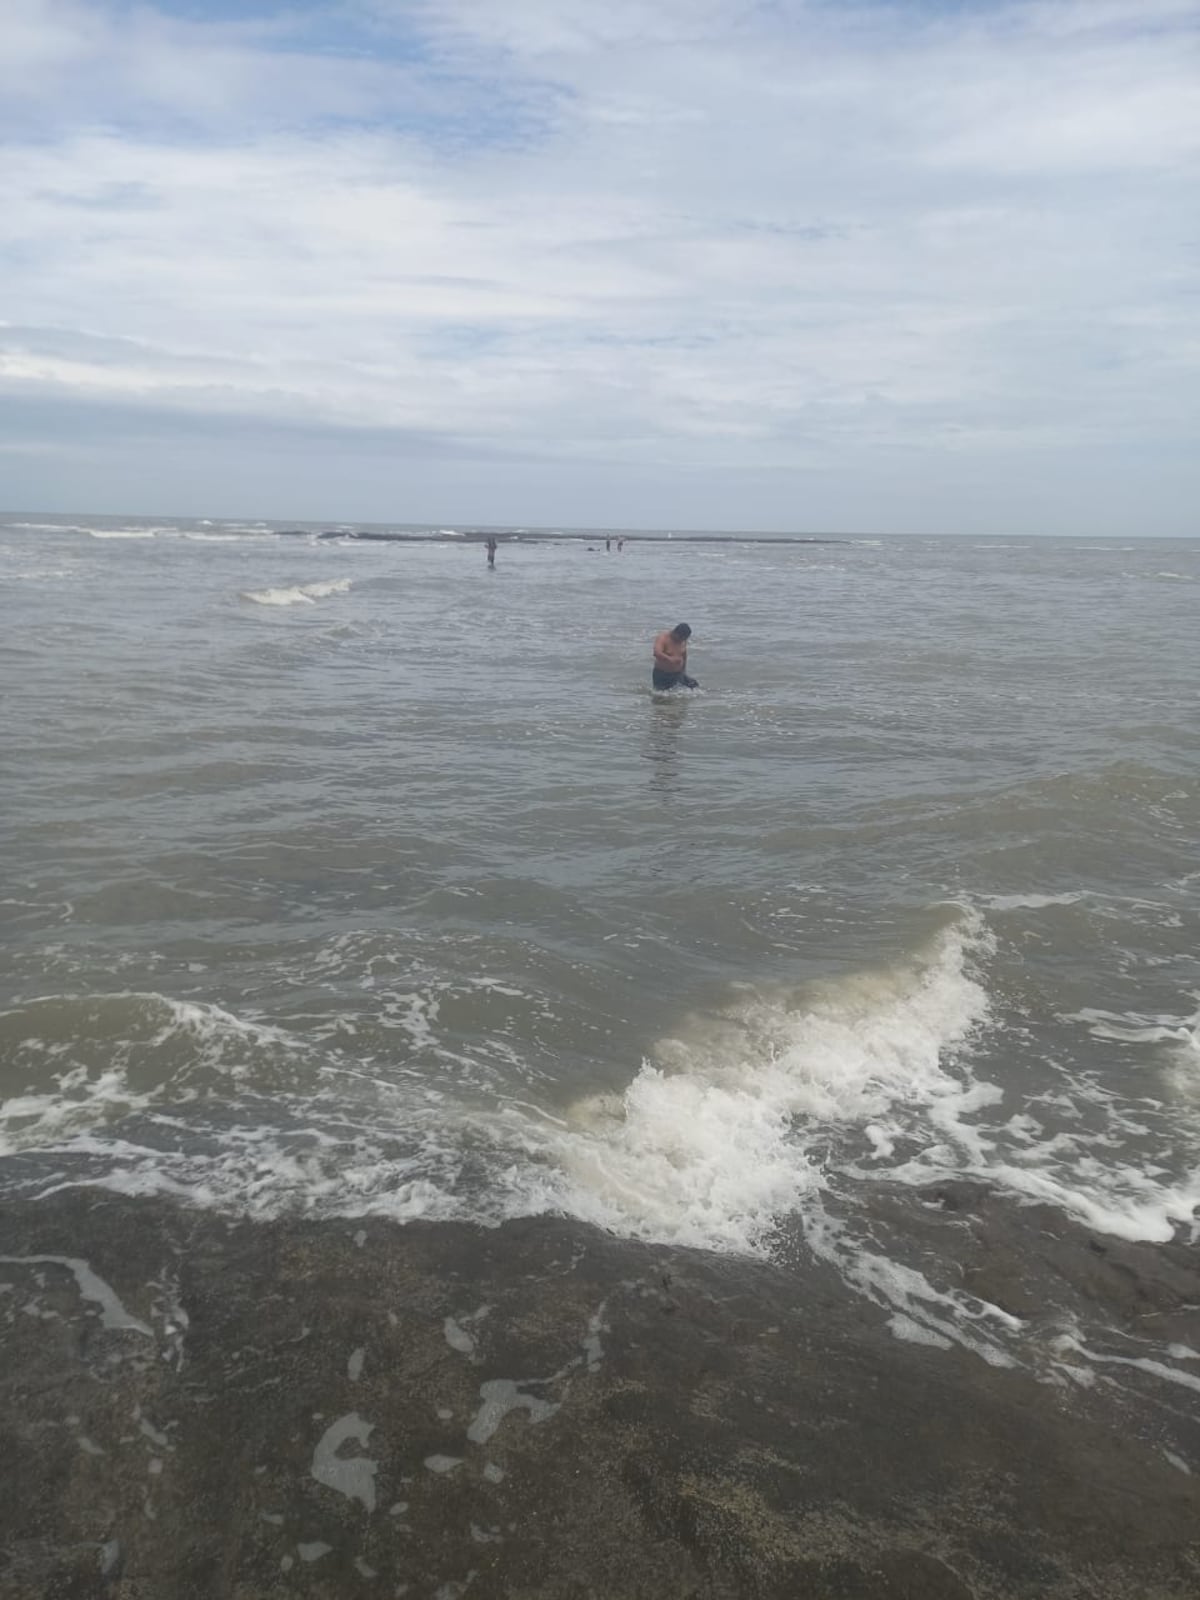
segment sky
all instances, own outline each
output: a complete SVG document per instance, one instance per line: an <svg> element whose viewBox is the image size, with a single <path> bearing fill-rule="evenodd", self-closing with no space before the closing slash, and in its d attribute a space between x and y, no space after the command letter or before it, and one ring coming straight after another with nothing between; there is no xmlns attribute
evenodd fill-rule
<svg viewBox="0 0 1200 1600"><path fill-rule="evenodd" d="M297 519L881 533L1200 535L1200 0L292 0L3 0L0 4L0 509Z"/></svg>

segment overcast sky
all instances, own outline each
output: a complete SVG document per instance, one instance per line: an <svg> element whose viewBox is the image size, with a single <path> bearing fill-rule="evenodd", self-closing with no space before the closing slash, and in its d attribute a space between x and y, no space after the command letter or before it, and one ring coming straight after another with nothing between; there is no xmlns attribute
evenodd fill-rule
<svg viewBox="0 0 1200 1600"><path fill-rule="evenodd" d="M834 531L1200 534L1200 0L1037 0L1033 3L711 0L0 0L0 508L223 516Z"/></svg>

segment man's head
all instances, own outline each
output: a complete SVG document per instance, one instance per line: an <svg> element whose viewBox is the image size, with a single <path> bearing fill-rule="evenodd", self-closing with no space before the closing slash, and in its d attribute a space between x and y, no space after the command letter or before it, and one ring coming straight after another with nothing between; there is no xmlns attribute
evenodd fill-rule
<svg viewBox="0 0 1200 1600"><path fill-rule="evenodd" d="M673 638L682 643L690 638L692 631L689 625L685 623L679 623L671 630Z"/></svg>

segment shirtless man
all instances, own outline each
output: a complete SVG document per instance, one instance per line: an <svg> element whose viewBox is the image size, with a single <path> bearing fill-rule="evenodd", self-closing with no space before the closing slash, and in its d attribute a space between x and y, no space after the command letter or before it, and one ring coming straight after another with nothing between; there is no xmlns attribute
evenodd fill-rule
<svg viewBox="0 0 1200 1600"><path fill-rule="evenodd" d="M673 628L660 633L654 641L652 683L654 690L666 690L681 686L691 689L698 687L697 681L686 675L687 659L687 643L692 631L688 624L680 623Z"/></svg>

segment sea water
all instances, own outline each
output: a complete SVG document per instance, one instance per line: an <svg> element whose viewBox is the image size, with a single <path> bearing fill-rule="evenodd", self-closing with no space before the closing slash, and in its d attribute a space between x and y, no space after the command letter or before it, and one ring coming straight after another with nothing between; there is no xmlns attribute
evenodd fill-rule
<svg viewBox="0 0 1200 1600"><path fill-rule="evenodd" d="M780 1259L800 1240L889 1313L897 1337L970 1348L994 1363L1023 1360L1020 1320L957 1289L952 1264L905 1247L933 1185L964 1178L1124 1240L1191 1238L1200 1194L1200 800L1197 796L1200 543L1009 538L760 543L562 539L501 543L495 572L463 529L420 542L367 542L268 524L22 515L0 519L4 659L0 1021L0 1196L35 1196L86 1183L240 1212L483 1220L552 1210L643 1239ZM656 631L688 620L697 694L650 695L650 643ZM1193 1357L1142 1353L1186 1383Z"/></svg>

